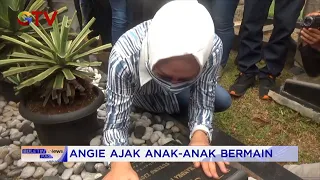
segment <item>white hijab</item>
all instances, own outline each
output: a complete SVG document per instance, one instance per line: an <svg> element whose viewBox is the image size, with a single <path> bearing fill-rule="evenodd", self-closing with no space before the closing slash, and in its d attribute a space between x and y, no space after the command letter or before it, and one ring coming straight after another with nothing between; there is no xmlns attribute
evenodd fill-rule
<svg viewBox="0 0 320 180"><path fill-rule="evenodd" d="M140 84L142 86L153 78L152 77L146 66L150 66L148 68L150 71L156 63L161 60L170 57L191 54L195 56L201 68L201 69L209 58L213 45L213 41L215 34L214 24L210 14L203 5L199 4L197 0L176 0L168 3L158 10L151 22L146 36L143 41L139 64Z"/></svg>

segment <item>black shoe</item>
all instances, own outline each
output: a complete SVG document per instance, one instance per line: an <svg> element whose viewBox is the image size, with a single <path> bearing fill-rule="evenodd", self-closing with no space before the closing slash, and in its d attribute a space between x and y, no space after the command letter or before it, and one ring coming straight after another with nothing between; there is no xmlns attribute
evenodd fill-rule
<svg viewBox="0 0 320 180"><path fill-rule="evenodd" d="M259 92L259 97L264 100L268 100L271 99L268 95L269 90L273 90L276 86L276 84L275 77L274 77L270 75L264 78L260 78L259 83L260 81Z"/></svg>
<svg viewBox="0 0 320 180"><path fill-rule="evenodd" d="M254 74L250 74L240 73L234 84L230 87L229 92L230 94L234 96L239 97L243 96L247 90L249 88L253 86L254 86L256 78L255 80L255 76L256 77Z"/></svg>

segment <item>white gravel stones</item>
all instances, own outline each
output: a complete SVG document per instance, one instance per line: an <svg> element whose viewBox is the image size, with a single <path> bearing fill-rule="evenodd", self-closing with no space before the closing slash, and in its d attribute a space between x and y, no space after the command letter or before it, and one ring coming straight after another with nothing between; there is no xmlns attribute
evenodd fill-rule
<svg viewBox="0 0 320 180"><path fill-rule="evenodd" d="M170 129L174 126L174 122L173 121L169 121L167 122L166 123L166 129Z"/></svg>
<svg viewBox="0 0 320 180"><path fill-rule="evenodd" d="M25 145L28 145L32 143L35 139L35 136L33 134L29 134L23 139L22 143Z"/></svg>
<svg viewBox="0 0 320 180"><path fill-rule="evenodd" d="M70 178L70 180L82 180L82 177L79 175L72 175Z"/></svg>
<svg viewBox="0 0 320 180"><path fill-rule="evenodd" d="M33 175L33 178L41 178L45 172L45 169L42 167L37 167Z"/></svg>
<svg viewBox="0 0 320 180"><path fill-rule="evenodd" d="M21 150L19 149L14 149L10 152L10 156L11 156L13 160L20 160L21 158Z"/></svg>
<svg viewBox="0 0 320 180"><path fill-rule="evenodd" d="M11 140L16 141L20 140L20 139L23 135L23 133L21 132L16 132L12 134L11 133L10 138Z"/></svg>
<svg viewBox="0 0 320 180"><path fill-rule="evenodd" d="M129 138L129 144L132 145L139 145L143 146L148 145L157 146L161 146L170 142L174 140L182 144L180 140L177 139L179 136L180 129L175 124L173 121L167 121L162 120L160 116L156 115L153 116L153 115L147 112L141 113L143 114L137 113L133 113L133 111L130 115L132 122L135 126L132 131L135 133L133 135L133 132ZM141 127L141 126L145 126L145 130ZM143 133L143 136L141 136L141 133ZM135 136L135 135L139 135L140 136ZM140 138L137 137L142 137Z"/></svg>
<svg viewBox="0 0 320 180"><path fill-rule="evenodd" d="M4 147L0 147L0 158L3 159L4 159L4 158L8 153L9 155L9 148L5 146Z"/></svg>
<svg viewBox="0 0 320 180"><path fill-rule="evenodd" d="M73 167L75 163L73 162L64 162L63 165L67 168L72 168Z"/></svg>
<svg viewBox="0 0 320 180"><path fill-rule="evenodd" d="M26 166L27 164L27 162L23 162L20 158L17 162L17 167L22 168Z"/></svg>
<svg viewBox="0 0 320 180"><path fill-rule="evenodd" d="M41 161L40 166L46 170L47 170L53 167L52 165L47 162L42 162Z"/></svg>
<svg viewBox="0 0 320 180"><path fill-rule="evenodd" d="M173 126L171 129L173 133L176 133L180 131L180 130L177 126Z"/></svg>
<svg viewBox="0 0 320 180"><path fill-rule="evenodd" d="M0 95L0 180L3 174L6 177L24 179L37 179L50 180L54 179L87 180L93 180L105 175L108 171L106 163L79 162L51 163L43 162L29 163L21 161L21 146L26 145L41 145L36 131L34 129L34 124L30 121L23 118L18 111L18 104L13 102L6 102ZM132 132L130 132L129 143L131 145L148 146L157 146L162 145L176 138L179 131L179 128L171 121L166 122L162 120L160 116L152 114L148 112L140 113L131 112L130 117L132 124ZM93 138L90 143L91 146L102 146L102 133ZM104 103L98 110L98 118L104 120L106 115L106 107ZM140 138L135 137L134 130L140 130L136 133Z"/></svg>
<svg viewBox="0 0 320 180"><path fill-rule="evenodd" d="M61 176L62 179L64 180L68 180L71 176L73 172L73 168L68 168L70 169L65 169L62 175Z"/></svg>
<svg viewBox="0 0 320 180"><path fill-rule="evenodd" d="M154 130L159 131L163 131L164 130L164 126L161 124L155 124L152 126Z"/></svg>
<svg viewBox="0 0 320 180"><path fill-rule="evenodd" d="M160 138L161 135L158 135L160 134L156 132L160 132L162 134L160 131L155 131L151 136L150 141L153 143L157 142Z"/></svg>
<svg viewBox="0 0 320 180"><path fill-rule="evenodd" d="M21 173L20 178L26 179L32 177L36 170L37 169L33 166L27 166L24 168L23 169Z"/></svg>
<svg viewBox="0 0 320 180"><path fill-rule="evenodd" d="M145 116L142 116L139 120L135 122L135 125L136 127L139 126L149 127L152 123L152 121Z"/></svg>
<svg viewBox="0 0 320 180"><path fill-rule="evenodd" d="M87 180L91 179L95 179L95 177L96 173L92 173L84 171L81 172L81 177L84 179L82 180L89 179Z"/></svg>
<svg viewBox="0 0 320 180"><path fill-rule="evenodd" d="M84 170L85 164L86 163L78 162L80 163L76 163L73 167L73 174L74 174L78 175L79 174Z"/></svg>
<svg viewBox="0 0 320 180"><path fill-rule="evenodd" d="M94 167L98 173L105 174L107 173L107 169L105 165L103 164L105 163L96 163Z"/></svg>
<svg viewBox="0 0 320 180"><path fill-rule="evenodd" d="M133 140L133 144L136 145L141 145L145 143L145 140L134 138Z"/></svg>
<svg viewBox="0 0 320 180"><path fill-rule="evenodd" d="M141 139L144 140L149 140L150 139L153 132L153 128L149 127L146 127L146 130L144 134Z"/></svg>
<svg viewBox="0 0 320 180"><path fill-rule="evenodd" d="M55 168L50 168L48 169L47 169L43 176L43 177L48 176L56 176L58 172L59 171Z"/></svg>
<svg viewBox="0 0 320 180"><path fill-rule="evenodd" d="M81 67L77 68L77 70L85 72L93 73L95 74L92 83L93 84L98 87L105 93L106 85L106 76L105 74L101 74L98 70L91 67Z"/></svg>
<svg viewBox="0 0 320 180"><path fill-rule="evenodd" d="M103 136L99 135L97 136L90 141L90 146L100 146L102 142L101 141L101 137Z"/></svg>
<svg viewBox="0 0 320 180"><path fill-rule="evenodd" d="M0 171L1 171L7 168L8 166L7 162L2 162L4 163L0 164Z"/></svg>

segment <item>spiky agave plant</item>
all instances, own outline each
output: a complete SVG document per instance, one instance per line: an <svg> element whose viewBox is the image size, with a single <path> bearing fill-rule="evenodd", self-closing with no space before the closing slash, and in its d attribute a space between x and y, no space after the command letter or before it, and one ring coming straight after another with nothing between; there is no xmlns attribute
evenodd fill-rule
<svg viewBox="0 0 320 180"><path fill-rule="evenodd" d="M6 35L16 39L23 33L27 33L31 35L35 35L35 31L29 26L21 26L17 20L19 12L26 11L30 12L35 11L44 11L49 8L46 5L45 0L32 0L28 2L28 4L26 0L0 0L0 35ZM22 48L22 46L0 39L0 59L7 58L14 52L25 52L25 49ZM19 74L9 77L6 80L11 83L20 79ZM46 21L43 15L39 17L39 23L45 25ZM57 10L58 14L59 14L67 10L67 7L63 7ZM7 67L2 67L0 70L2 71L7 69ZM0 82L3 78L0 74ZM52 11L49 15L51 17L53 13ZM51 28L49 25L44 28Z"/></svg>
<svg viewBox="0 0 320 180"><path fill-rule="evenodd" d="M35 11L43 11L47 9L45 0L32 0L27 4L25 0L0 0L0 35L6 35L11 37L16 38L23 33L35 34L34 30L29 26L21 26L17 20L19 12L26 11L30 12ZM6 56L10 54L15 51L22 52L21 46L17 45L10 46L12 45L6 41L0 41L0 50L2 56ZM46 21L43 15L39 17L39 23L45 25ZM67 10L66 6L57 10L58 14L59 14ZM52 11L49 15L51 17L53 13ZM49 26L45 28L50 28Z"/></svg>
<svg viewBox="0 0 320 180"><path fill-rule="evenodd" d="M3 77L9 77L18 74L22 77L21 81L15 81L16 86L14 90L18 93L24 89L28 89L34 87L41 91L41 98L44 98L43 105L44 107L50 99L56 101L60 106L63 101L66 104L70 104L77 93L86 93L86 88L91 82L93 75L89 73L76 70L80 67L89 67L100 66L102 62L91 62L83 60L83 58L89 55L111 47L111 43L89 50L86 49L99 38L95 37L85 42L83 41L91 31L89 29L96 19L92 18L79 34L72 40L68 39L69 30L73 19L69 21L67 16L64 16L62 20L61 27L58 26L58 18L54 21L52 30L48 34L46 31L41 25L38 27L31 22L30 25L42 39L45 44L26 33L20 34L21 41L2 34L0 38L22 46L32 52L32 54L28 53L14 52L9 59L0 60L0 66L18 64L18 67L12 67L3 73Z"/></svg>

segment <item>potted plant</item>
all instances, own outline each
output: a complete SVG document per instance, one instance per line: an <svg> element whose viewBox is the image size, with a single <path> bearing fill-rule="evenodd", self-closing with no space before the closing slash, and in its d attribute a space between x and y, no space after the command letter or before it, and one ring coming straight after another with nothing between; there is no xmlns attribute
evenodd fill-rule
<svg viewBox="0 0 320 180"><path fill-rule="evenodd" d="M19 107L20 114L25 118L33 122L39 138L43 145L88 145L96 130L100 129L97 119L97 110L104 101L104 95L99 88L91 84L92 74L78 70L79 67L97 67L101 65L101 62L89 62L82 59L92 54L111 47L110 43L90 50L86 50L90 45L98 40L98 36L84 42L87 35L91 32L90 27L96 19L92 18L79 34L72 41L68 37L70 26L72 22L68 21L68 17L64 16L62 20L61 27L58 26L58 18L54 21L52 30L48 34L41 25L38 27L32 23L29 24L45 43L43 43L26 33L22 33L17 40L3 34L0 38L7 41L17 44L32 52L32 54L18 52L14 52L9 59L0 60L0 66L19 64L2 73L4 77L9 77L13 75L20 74L20 81L16 81L15 91L22 97Z"/></svg>
<svg viewBox="0 0 320 180"><path fill-rule="evenodd" d="M0 0L0 35L6 35L16 39L23 33L27 33L34 36L36 32L29 26L21 26L17 21L19 13L25 11L31 12L34 11L43 11L47 8L45 0L33 0L29 2L18 0ZM0 94L4 95L7 98L5 99L17 101L20 99L14 95L13 87L15 82L20 79L19 74L10 77L4 78L0 74ZM0 59L6 58L14 52L25 52L24 48L18 44L15 44L5 40L0 40ZM39 16L39 23L45 25L47 23L44 16ZM68 9L65 7L63 7L58 10L58 14L63 12ZM4 66L0 68L1 73L9 68ZM50 26L46 26L44 29L51 28ZM50 16L54 13L52 12L48 14Z"/></svg>

